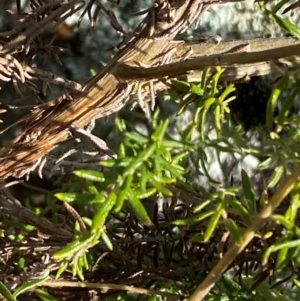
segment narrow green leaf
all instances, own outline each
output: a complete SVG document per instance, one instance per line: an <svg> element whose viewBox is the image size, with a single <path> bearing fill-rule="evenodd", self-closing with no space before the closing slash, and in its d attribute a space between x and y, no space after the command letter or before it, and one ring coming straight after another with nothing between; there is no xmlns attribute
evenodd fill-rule
<svg viewBox="0 0 300 301"><path fill-rule="evenodd" d="M92 232L98 231L97 230L102 228L105 222L107 217L116 203L116 194L113 192L111 192L108 197L106 201L102 204L100 208L94 216L93 219L91 229Z"/></svg>
<svg viewBox="0 0 300 301"><path fill-rule="evenodd" d="M129 165L126 169L123 175L125 177L129 175L133 175L136 171L143 163L144 162L148 160L150 156L154 153L156 149L156 145L154 144L148 148L141 152L137 158L132 159L130 164Z"/></svg>
<svg viewBox="0 0 300 301"><path fill-rule="evenodd" d="M99 162L100 165L104 167L113 167L116 163L116 161L112 159L108 159L110 160L107 160Z"/></svg>
<svg viewBox="0 0 300 301"><path fill-rule="evenodd" d="M273 13L275 14L287 3L291 1L289 0L281 0L283 1L279 1L272 10Z"/></svg>
<svg viewBox="0 0 300 301"><path fill-rule="evenodd" d="M178 80L174 79L176 80L171 80L171 83L174 87L180 91L185 92L189 91L190 89L190 85L189 83L185 81Z"/></svg>
<svg viewBox="0 0 300 301"><path fill-rule="evenodd" d="M104 200L104 198L102 194L94 195L96 194L80 193L69 193L65 192L67 193L56 193L54 196L60 200L66 202L70 203L75 202L84 204L91 203L102 203Z"/></svg>
<svg viewBox="0 0 300 301"><path fill-rule="evenodd" d="M287 247L288 248L294 248L300 246L300 239L297 240L289 241L282 242L279 240L268 248L263 257L263 264L264 266L267 262L271 254L272 253ZM284 238L285 240L287 239L285 238Z"/></svg>
<svg viewBox="0 0 300 301"><path fill-rule="evenodd" d="M36 289L35 292L39 298L43 300L44 301L59 301L58 299L51 295L47 292L41 289Z"/></svg>
<svg viewBox="0 0 300 301"><path fill-rule="evenodd" d="M150 174L148 179L151 184L157 189L157 191L163 195L167 196L171 196L173 195L172 193L167 187L156 180L155 180L153 176L151 177L150 178Z"/></svg>
<svg viewBox="0 0 300 301"><path fill-rule="evenodd" d="M84 279L83 272L83 267L81 263L81 257L79 257L77 261L73 263L72 269L73 275L73 277L78 276L81 281L85 280Z"/></svg>
<svg viewBox="0 0 300 301"><path fill-rule="evenodd" d="M136 194L139 199L143 199L148 198L153 195L157 193L157 189L153 187L149 189L148 189L143 193L139 193L137 192Z"/></svg>
<svg viewBox="0 0 300 301"><path fill-rule="evenodd" d="M205 141L205 138L207 134L206 127L206 118L208 110L206 109L205 108L200 116L199 124L198 126L198 130L200 133L201 141Z"/></svg>
<svg viewBox="0 0 300 301"><path fill-rule="evenodd" d="M300 281L296 279L293 279L293 281L300 291Z"/></svg>
<svg viewBox="0 0 300 301"><path fill-rule="evenodd" d="M14 297L5 285L0 281L0 294L8 301L16 301L16 299Z"/></svg>
<svg viewBox="0 0 300 301"><path fill-rule="evenodd" d="M216 69L216 72L213 77L212 86L210 96L214 96L219 92L218 89L219 80L221 75L224 71L225 69L218 66L218 67L214 68Z"/></svg>
<svg viewBox="0 0 300 301"><path fill-rule="evenodd" d="M197 243L202 243L203 241L203 234L195 234L191 236L189 240L192 242Z"/></svg>
<svg viewBox="0 0 300 301"><path fill-rule="evenodd" d="M271 156L273 157L270 157L258 165L258 168L261 170L263 170L273 166L277 161L279 159L275 156Z"/></svg>
<svg viewBox="0 0 300 301"><path fill-rule="evenodd" d="M143 193L147 190L148 176L148 171L145 165L142 165L140 169L139 183L141 191L141 193Z"/></svg>
<svg viewBox="0 0 300 301"><path fill-rule="evenodd" d="M118 150L118 159L121 160L125 158L126 156L126 149L124 143L121 143Z"/></svg>
<svg viewBox="0 0 300 301"><path fill-rule="evenodd" d="M99 193L99 192L93 183L89 182L87 182L87 188L89 193L93 195L98 195Z"/></svg>
<svg viewBox="0 0 300 301"><path fill-rule="evenodd" d="M136 132L127 132L125 133L125 137L126 137L138 143L139 144L143 145L148 143L149 139L141 134Z"/></svg>
<svg viewBox="0 0 300 301"><path fill-rule="evenodd" d="M148 225L151 225L152 223L152 222L143 204L133 192L131 192L129 196L128 194L128 201L142 222Z"/></svg>
<svg viewBox="0 0 300 301"><path fill-rule="evenodd" d="M133 179L133 175L128 175L126 178L125 182L122 186L119 193L117 195L115 211L118 212L122 209L125 199L126 199L129 192L130 191Z"/></svg>
<svg viewBox="0 0 300 301"><path fill-rule="evenodd" d="M164 172L163 173L164 176L169 175L173 178L179 179L180 178L181 178L185 171L185 170L181 165L177 164L176 165L174 161L171 162L167 160L166 159L165 157L161 156L160 156L155 159L155 162L159 162L164 168Z"/></svg>
<svg viewBox="0 0 300 301"><path fill-rule="evenodd" d="M191 92L192 93L197 95L198 96L203 96L204 92L204 90L200 87L202 86L198 85L192 83L191 86L190 90Z"/></svg>
<svg viewBox="0 0 300 301"><path fill-rule="evenodd" d="M295 37L295 38L300 39L300 29L296 24L289 20L281 17L266 8L264 4L261 2L259 2L260 7L265 14L272 20L274 20L281 28L285 30L290 34Z"/></svg>
<svg viewBox="0 0 300 301"><path fill-rule="evenodd" d="M219 97L218 99L220 103L224 102L224 101L230 93L234 92L235 91L235 87L234 84L229 84L223 92ZM234 99L233 97L232 101Z"/></svg>
<svg viewBox="0 0 300 301"><path fill-rule="evenodd" d="M124 120L119 118L116 118L115 123L117 127L120 132L125 132L127 131L126 124Z"/></svg>
<svg viewBox="0 0 300 301"><path fill-rule="evenodd" d="M179 148L179 149L183 148L181 149L186 149L186 143L179 142L179 141L164 139L165 140L161 141L161 145L167 148L174 149Z"/></svg>
<svg viewBox="0 0 300 301"><path fill-rule="evenodd" d="M203 213L202 213L186 219L179 220L179 219L174 221L173 224L178 226L182 225L183 226L188 226L193 225L198 222L205 219L214 214L214 211L207 211Z"/></svg>
<svg viewBox="0 0 300 301"><path fill-rule="evenodd" d="M104 177L103 173L95 170L76 170L72 172L78 177L94 182L103 182L105 181L105 177Z"/></svg>
<svg viewBox="0 0 300 301"><path fill-rule="evenodd" d="M286 217L281 215L274 214L273 216L272 214L272 218L276 221L280 223L287 229L294 233L298 236L300 236L300 229L291 221Z"/></svg>
<svg viewBox="0 0 300 301"><path fill-rule="evenodd" d="M191 95L185 99L184 100L180 102L178 110L176 115L178 116L182 114L182 113L188 105L194 101L194 95Z"/></svg>
<svg viewBox="0 0 300 301"><path fill-rule="evenodd" d="M292 107L295 99L300 93L300 89L299 87L295 87L290 93L288 97L284 100L282 107L278 115L277 120L279 125L283 125L284 122L286 118L289 114Z"/></svg>
<svg viewBox="0 0 300 301"><path fill-rule="evenodd" d="M90 267L88 263L87 257L87 253L83 253L80 257L81 262L82 261L81 263L83 267L87 270L91 269L90 268Z"/></svg>
<svg viewBox="0 0 300 301"><path fill-rule="evenodd" d="M193 212L196 213L200 211L205 207L211 203L211 200L207 200L202 202L200 202L202 203L198 205L194 208Z"/></svg>
<svg viewBox="0 0 300 301"><path fill-rule="evenodd" d="M280 180L284 172L284 167L282 166L277 166L274 170L269 180L268 186L266 187L271 188L272 188L276 186Z"/></svg>
<svg viewBox="0 0 300 301"><path fill-rule="evenodd" d="M46 194L50 194L51 191L47 190L48 189L43 189L43 188L32 185L29 184L25 182L22 182L19 184L33 191L40 192Z"/></svg>
<svg viewBox="0 0 300 301"><path fill-rule="evenodd" d="M112 251L113 249L113 245L106 232L107 231L103 231L101 237L103 241L108 249L108 250Z"/></svg>
<svg viewBox="0 0 300 301"><path fill-rule="evenodd" d="M165 119L167 120L160 122L160 124L159 126L151 136L151 139L154 141L161 141L164 136L169 124L169 119Z"/></svg>
<svg viewBox="0 0 300 301"><path fill-rule="evenodd" d="M223 120L221 112L221 106L219 105L217 105L214 110L214 116L215 126L218 132L221 130Z"/></svg>
<svg viewBox="0 0 300 301"><path fill-rule="evenodd" d="M223 209L223 205L222 201L220 201L216 209L216 210L213 215L208 224L204 234L204 242L207 242L211 237L213 233L218 225L218 223L220 219Z"/></svg>
<svg viewBox="0 0 300 301"><path fill-rule="evenodd" d="M205 89L207 85L207 81L209 77L211 69L210 67L206 67L203 71L201 79L201 84L200 82L202 90L206 90Z"/></svg>
<svg viewBox="0 0 300 301"><path fill-rule="evenodd" d="M241 236L240 230L235 221L230 218L229 218L224 221L225 228L226 227L228 229L236 245L238 245L242 243L243 242Z"/></svg>
<svg viewBox="0 0 300 301"><path fill-rule="evenodd" d="M77 267L77 274L73 276L78 276L81 281L84 281L84 267L81 262L82 262L82 256L80 256L77 262L78 262Z"/></svg>
<svg viewBox="0 0 300 301"><path fill-rule="evenodd" d="M129 193L125 190L121 190L117 195L115 210L116 212L120 212L118 211L122 210L125 199L126 201L127 193Z"/></svg>
<svg viewBox="0 0 300 301"><path fill-rule="evenodd" d="M86 243L79 240L75 240L67 245L67 246L60 250L56 252L53 256L54 259L58 260L69 257L73 254L79 251L81 248L81 247Z"/></svg>
<svg viewBox="0 0 300 301"><path fill-rule="evenodd" d="M274 119L274 115L275 109L277 105L279 97L280 96L283 89L287 86L288 78L289 77L285 76L278 82L276 86L272 91L267 103L266 116L266 124L269 129L271 129L273 125Z"/></svg>
<svg viewBox="0 0 300 301"><path fill-rule="evenodd" d="M254 203L255 201L254 190L251 183L250 179L248 176L248 175L244 169L242 169L241 174L242 181L243 193L244 197L251 203Z"/></svg>
<svg viewBox="0 0 300 301"><path fill-rule="evenodd" d="M290 205L286 213L286 216L293 224L298 214L298 210L300 207L300 182L298 181L295 185L291 193Z"/></svg>
<svg viewBox="0 0 300 301"><path fill-rule="evenodd" d="M68 267L69 264L68 261L65 261L60 267L57 272L55 278L55 279L59 279L61 275L65 272Z"/></svg>
<svg viewBox="0 0 300 301"><path fill-rule="evenodd" d="M249 214L256 214L256 207L252 206L249 211L243 206L241 202L235 199L230 199L228 202L229 206L233 208L233 209L237 214L241 216L246 225L250 225L252 220L251 219L251 215Z"/></svg>
<svg viewBox="0 0 300 301"><path fill-rule="evenodd" d="M19 295L42 284L43 282L47 280L49 276L48 275L42 278L29 281L23 284L16 289L13 294L13 298L16 299L18 295Z"/></svg>
<svg viewBox="0 0 300 301"><path fill-rule="evenodd" d="M179 164L179 162L187 158L189 154L189 151L183 151L179 153L178 153L174 156L173 157L173 163L178 164Z"/></svg>
<svg viewBox="0 0 300 301"><path fill-rule="evenodd" d="M194 114L193 119L193 123L196 124L198 123L199 117L200 119L202 114L201 114L203 111L203 106L198 106L195 111Z"/></svg>
<svg viewBox="0 0 300 301"><path fill-rule="evenodd" d="M26 258L22 257L20 258L19 258L18 263L18 267L22 272L24 270L25 264L25 259Z"/></svg>
<svg viewBox="0 0 300 301"><path fill-rule="evenodd" d="M214 104L216 102L216 98L215 97L211 97L207 99L204 101L204 107L205 109L209 109L213 103Z"/></svg>
<svg viewBox="0 0 300 301"><path fill-rule="evenodd" d="M282 269L285 265L285 264L287 261L287 256L289 249L290 248L286 247L281 249L280 249L277 255L275 267L276 271L278 271Z"/></svg>
<svg viewBox="0 0 300 301"><path fill-rule="evenodd" d="M241 286L236 283L235 281L224 274L221 280L223 285L224 285L230 294L235 294L237 292L241 291Z"/></svg>

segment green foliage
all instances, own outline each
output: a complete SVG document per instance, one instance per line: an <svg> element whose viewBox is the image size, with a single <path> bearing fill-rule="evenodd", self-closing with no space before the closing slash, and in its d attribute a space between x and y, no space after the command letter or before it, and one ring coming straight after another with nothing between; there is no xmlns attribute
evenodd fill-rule
<svg viewBox="0 0 300 301"><path fill-rule="evenodd" d="M59 207L54 197L76 208L79 213L74 224L74 239L63 247L56 250L51 256L57 264L56 279L65 278L84 280L97 268L97 272L113 273L113 265L120 266L128 273L123 280L129 281L141 273L140 282L150 289L164 291L187 298L195 289L196 285L203 280L209 271L232 245L243 245L243 235L261 210L269 203L269 196L274 195L282 181L299 162L300 143L299 116L294 109L300 89L300 73L298 69L284 74L274 85L265 107L263 121L246 132L242 125L236 123L229 106L237 98L235 84L222 85L219 78L225 69L220 68L212 69L208 68L204 72L200 83L190 83L180 80L172 80L172 89L168 98L179 100L176 116L184 115L188 109L192 109L193 115L180 128L175 126L170 119L161 120L159 108L156 110L146 132L139 129L127 121L117 117L114 131L120 142L118 146L117 157L102 161L91 169L77 169L65 180L59 192L32 187L47 195L47 208L51 208L55 219ZM297 271L300 267L300 230L298 212L300 205L300 184L297 183L289 197L263 226L244 252L236 258L205 300L256 300L289 300L282 279L290 272L289 282L300 288ZM15 301L19 295L33 290L41 300L58 300L45 290L37 289L48 277L47 272L45 277L26 280L12 292L0 281L0 294L9 301ZM35 227L4 219L1 234L16 242L22 241L25 233L33 231ZM271 12L262 2L259 6L268 16L295 37L300 38L299 29L291 22L281 17L277 13L287 1L280 1ZM262 180L258 183L244 165L238 168L242 158L253 156L260 162L254 172ZM122 292L108 296L102 300L135 300L132 294ZM154 202L160 198L165 202L160 212L153 204L151 214L145 204L149 200ZM20 272L26 270L26 259L21 250L17 267ZM221 168L221 177L217 177L211 165L217 163ZM162 300L154 295L140 300ZM139 271L132 269L131 264L136 260ZM108 253L112 260L109 264L103 259ZM118 239L124 235L124 243L120 244ZM12 225L21 231L11 232ZM227 163L223 155L231 159ZM251 141L252 136L257 138L255 142ZM148 274L154 279L147 280Z"/></svg>
<svg viewBox="0 0 300 301"><path fill-rule="evenodd" d="M298 39L300 39L300 30L298 26L287 18L284 18L278 15L278 11L288 2L293 2L289 0L287 0L289 1L283 0L278 3L277 4L272 11L267 9L263 2L259 2L259 5L261 9L269 18L277 23L280 27L293 36Z"/></svg>
<svg viewBox="0 0 300 301"><path fill-rule="evenodd" d="M66 247L54 254L54 258L58 260L72 260L73 275L84 279L83 271L90 268L86 255L87 250L98 244L100 237L104 242L109 250L113 245L103 226L109 221L111 212L119 213L125 206L130 205L143 224L148 225L153 224L141 200L153 195L172 196L172 192L166 186L184 178L184 170L180 164L188 154L188 150L192 146L177 141L166 136L166 130L168 126L168 120L158 122L158 111L153 121L153 133L147 136L142 134L137 131L129 132L123 120L116 120L117 127L124 138L119 148L118 158L101 162L99 168L104 170L74 170L74 175L86 181L86 193L72 192L62 192L55 195L61 201L73 203L80 206L90 204L94 209L94 214L87 225L89 229L83 234L78 234L75 240Z"/></svg>
<svg viewBox="0 0 300 301"><path fill-rule="evenodd" d="M153 220L144 204L145 200L153 198L176 198L179 194L182 201L189 209L183 214L171 220L173 238L185 237L187 252L199 245L202 249L212 245L223 253L230 244L241 245L242 235L261 209L268 203L268 193L277 188L285 174L289 173L292 166L298 163L299 143L298 116L293 113L293 104L297 94L299 73L295 71L288 73L275 85L276 97L272 94L268 102L265 125L256 127L256 132L264 143L251 144L241 126L232 124L227 104L233 99L234 87L231 85L224 89L217 82L223 69L218 69L215 74L210 70L206 70L202 83L198 85L174 81L174 85L179 87L178 93L187 93L184 103L179 105L178 114L184 114L187 106L195 106L195 116L187 122L183 128L176 130L176 139L169 134L170 120L160 121L158 109L155 113L149 132L143 133L121 119L116 119L116 129L121 138L117 158L103 161L92 170L77 169L65 183L61 192L54 194L58 199L78 208L85 230L76 221L73 241L53 254L53 258L61 264L56 274L57 279L71 272L72 276L82 280L86 278L86 272L91 271L98 258L97 247L100 243L105 244L107 252L117 252L114 239L109 229L125 216L128 209L132 210L142 226L149 227L160 227L158 220ZM282 214L273 214L274 225L257 233L256 239L263 242L265 246L264 252L259 246L255 247L262 261L260 268L245 272L244 262L237 259L238 275L226 273L206 300L290 300L284 294L284 288L271 287L262 276L264 269L268 270L269 266L277 273L284 272L289 266L299 268L300 230L297 224L297 212L299 208L299 183L293 190L290 202ZM268 171L268 176L264 176L265 182L260 189L245 168L233 173L226 165L223 171L223 179L216 179L209 168L212 159L208 156L207 149L214 153L213 159L222 165L222 156L226 154L231 156L235 165L241 156L254 155L260 159L257 172ZM194 288L195 283L199 283L205 275L212 259L204 259L201 270L191 261L184 279L180 284L171 281L167 292L188 296ZM158 244L152 253L153 261L184 260L184 255L174 250L176 245L170 242L161 251ZM2 284L0 293L10 300L15 300L18 295L40 285L46 278L30 280L18 287L12 295ZM53 296L41 290L36 290L36 294L43 300L56 300ZM193 179L198 176L204 178L208 181L204 185ZM157 279L153 289L166 288ZM223 247L219 243L224 233L228 234ZM118 295L123 300L130 300L130 296L124 293ZM26 262L20 259L19 265L20 270L24 269ZM293 276L292 281L298 286L297 277ZM223 114L215 114L217 106ZM214 248L212 254L218 258L218 254Z"/></svg>
<svg viewBox="0 0 300 301"><path fill-rule="evenodd" d="M221 133L221 126L225 118L225 114L230 112L228 104L235 99L235 96L227 97L236 90L235 89L233 84L228 85L220 94L220 87L217 86L221 75L224 71L224 69L217 67L215 74L214 73L211 79L211 70L209 67L203 72L202 81L197 85L193 83L189 83L180 81L173 81L174 87L178 88L187 92L190 95L181 103L177 114L180 115L189 103L196 103L196 108L192 124L186 129L187 131L184 138L187 140L195 128L200 132L200 136L202 141L206 140L205 131L207 123L206 117L209 112L213 112L215 125L217 132Z"/></svg>
<svg viewBox="0 0 300 301"><path fill-rule="evenodd" d="M160 196L165 197L173 196L175 188L186 192L191 196L202 195L197 203L193 203L193 213L174 220L173 225L177 227L179 232L202 224L203 231L189 236L189 242L193 244L209 244L219 235L219 231L228 231L232 243L238 245L242 243L242 234L250 224L261 208L267 204L268 200L263 191L257 188L246 171L242 169L236 182L229 180L230 172L226 167L223 171L226 186L214 178L209 169L210 159L207 154L208 149L215 153L216 159L221 165L223 153L231 155L234 161L235 156L254 155L262 160L258 167L261 172L268 170L272 171L262 188L266 191L277 187L285 174L289 172L292 165L298 163L299 144L298 119L292 112L298 84L299 73L294 71L285 75L276 85L267 105L265 126L258 126L256 132L263 138L263 143L254 145L248 142L242 128L232 124L228 103L234 99L234 86L230 85L223 89L217 82L223 70L218 68L214 74L209 69L204 72L203 81L198 85L180 81L172 81L178 92L188 95L178 108L178 114L183 114L189 105L195 106L194 117L185 127L177 130L177 139L172 138L168 133L169 120L159 121L159 111L156 112L151 125L153 131L145 134L131 128L122 119L117 119L116 125L122 137L117 159L111 159L101 162L98 170L75 170L74 174L82 183L76 186L81 187L85 186L86 193L77 191L57 193L56 197L65 202L78 205L89 204L94 208L94 216L85 218L88 229L85 233L77 235L75 240L66 247L55 254L54 258L63 262L60 274L67 268L69 262L72 266L73 275L83 279L85 269L90 270L94 261L93 254L89 261L85 255L87 251L97 245L100 238L106 245L108 250L113 250L113 242L104 227L112 220L112 215L121 214L129 204L142 224L150 226L153 222L143 204L143 199ZM275 254L275 270L279 272L288 265L298 266L299 240L297 236L300 230L294 223L298 204L298 194L294 192L293 200L285 215L274 215L274 219L285 228L286 235L282 236L278 226L267 232L257 233L257 238L265 240L268 247L263 256L262 267L269 264ZM265 300L263 294L265 283L253 277L251 286L244 278L241 283L234 278L224 275L221 294L217 293L206 300ZM192 180L197 175L206 177L208 188ZM274 296L280 300L289 300L274 288ZM193 163L193 172L188 167L188 161ZM182 198L188 205L189 199Z"/></svg>

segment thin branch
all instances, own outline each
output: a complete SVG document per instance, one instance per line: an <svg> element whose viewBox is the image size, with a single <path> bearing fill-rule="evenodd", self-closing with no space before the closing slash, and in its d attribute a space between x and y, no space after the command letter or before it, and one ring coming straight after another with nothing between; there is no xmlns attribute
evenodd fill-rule
<svg viewBox="0 0 300 301"><path fill-rule="evenodd" d="M173 77L180 75L186 75L188 71L207 67L220 65L229 66L229 70L227 74L229 78L257 75L261 67L266 72L272 70L279 71L291 66L299 65L299 58L295 56L290 59L289 55L297 55L300 51L300 43L292 39L278 40L274 41L266 39L243 42L230 42L206 48L215 50L217 54L207 55L199 49L207 46L184 45L174 42L175 52L170 48L176 34L185 30L194 21L199 20L201 13L211 5L212 1L194 0L179 0L172 3L173 7L168 8L168 13L163 9L159 11L159 4L153 7L117 55L112 63L87 83L82 90L76 91L69 97L60 97L36 108L21 120L26 122L25 129L17 138L10 143L0 148L0 178L5 179L10 176L21 177L29 172L39 159L44 156L69 137L69 130L72 125L82 129L94 119L107 116L121 109L128 101L130 96L135 93L137 88L147 77L161 81L164 76ZM254 52L230 53L241 48ZM284 63L276 67L279 58L285 58ZM163 65L165 62L175 62L167 65ZM140 67L134 67L139 61ZM280 47L285 43L290 46ZM285 67L286 62L292 65ZM220 3L224 1L216 1L212 3ZM159 85L155 85L155 89L159 89ZM151 66L143 69L141 66ZM242 69L242 74L237 71ZM256 63L257 69L253 69ZM191 77L195 74L187 74ZM251 73L247 70L252 68ZM186 57L190 58L183 61Z"/></svg>
<svg viewBox="0 0 300 301"><path fill-rule="evenodd" d="M201 301L207 295L214 285L222 276L229 266L233 261L245 248L254 237L255 234L272 215L274 211L291 191L292 190L300 175L300 167L298 165L292 173L281 185L276 192L269 201L268 205L259 213L241 237L241 244L231 246L224 256L211 271L202 283L198 286L196 290L189 299L189 301Z"/></svg>
<svg viewBox="0 0 300 301"><path fill-rule="evenodd" d="M53 281L47 281L43 282L43 286L55 288L60 287L78 287L92 289L101 290L105 289L108 290L120 290L138 294L149 295L156 295L166 297L170 300L181 300L181 296L179 295L156 290L140 288L126 285L119 284L115 284L107 283L109 284L101 283L93 283L84 281L78 282L77 282L55 280Z"/></svg>
<svg viewBox="0 0 300 301"><path fill-rule="evenodd" d="M298 55L300 52L300 42L293 45L278 48L274 48L255 52L243 52L213 55L209 56L202 56L198 58L194 58L176 62L155 67L147 68L131 66L127 64L121 64L117 71L118 71L118 76L127 80L132 80L136 79L141 80L149 80L166 77L170 78L179 76L194 70L200 70L209 67L224 66L222 67L231 66L236 66L248 64L255 64L263 62L268 62L272 61L276 63L280 59L284 59L284 63L294 66L300 66L300 58Z"/></svg>

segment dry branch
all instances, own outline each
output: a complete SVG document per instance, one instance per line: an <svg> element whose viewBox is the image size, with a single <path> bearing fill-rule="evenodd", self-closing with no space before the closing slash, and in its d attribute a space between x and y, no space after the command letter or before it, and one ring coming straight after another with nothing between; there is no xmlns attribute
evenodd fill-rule
<svg viewBox="0 0 300 301"><path fill-rule="evenodd" d="M144 82L147 73L148 79L158 80L165 77L184 75L190 80L198 80L203 67L209 66L224 65L228 66L224 79L240 79L248 76L264 74L278 69L278 59L295 54L299 53L300 43L292 39L261 39L243 42L236 41L217 44L207 43L198 45L182 44L172 41L177 33L182 32L195 21L199 21L200 14L212 3L207 0L190 1L179 0L170 2L171 6L166 8L163 1L157 1L144 20L135 31L127 44L116 56L113 62L100 73L90 80L81 91L70 92L71 97L63 96L53 100L43 106L36 107L31 113L24 118L25 127L23 133L10 143L0 149L0 179L5 180L10 176L21 177L37 167L41 158L69 137L69 130L72 125L80 128L90 123L94 119L109 115L123 107L130 95L136 92L138 84ZM299 66L299 57L292 56L292 62L289 57L290 66ZM190 70L200 69L200 72L189 73ZM285 51L292 48L295 53ZM252 58L251 65L246 60ZM287 68L282 63L279 68ZM243 53L237 52L242 49ZM190 67L186 68L188 62ZM224 1L215 1L219 3Z"/></svg>
<svg viewBox="0 0 300 301"><path fill-rule="evenodd" d="M110 65L88 82L81 92L74 92L71 99L61 97L50 102L44 107L35 108L27 117L24 132L8 145L0 150L1 163L0 178L5 179L11 176L22 176L32 170L36 166L39 159L48 153L60 143L68 138L68 128L72 125L83 127L93 119L108 115L120 109L126 102L133 89L136 81L127 81L117 76L120 63L140 62L151 66L162 63L159 54L163 53L169 49L171 42L177 33L183 31L200 17L201 13L210 5L211 1L191 1L177 0L179 1L170 1L170 7L165 8L164 1L156 1L155 5L150 9L148 14L135 31L131 39Z"/></svg>

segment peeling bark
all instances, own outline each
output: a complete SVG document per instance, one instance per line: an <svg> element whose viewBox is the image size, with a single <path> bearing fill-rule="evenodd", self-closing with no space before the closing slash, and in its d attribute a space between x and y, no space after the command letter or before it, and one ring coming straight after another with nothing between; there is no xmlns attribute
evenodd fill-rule
<svg viewBox="0 0 300 301"><path fill-rule="evenodd" d="M0 179L4 180L11 176L21 177L33 170L39 165L41 159L62 142L68 139L70 126L84 127L94 119L109 115L121 109L127 102L131 94L135 93L139 84L149 80L158 80L164 77L174 77L182 75L189 81L196 81L200 79L202 67L222 65L228 67L223 75L223 80L232 80L243 79L248 76L267 74L273 71L278 71L278 65L283 70L300 64L299 56L291 55L299 53L300 43L293 39L259 39L251 41L235 41L216 44L211 43L195 44L178 43L173 41L176 34L183 31L193 23L199 22L202 12L213 3L219 3L229 1L175 0L169 2L171 7L165 6L163 1L156 1L156 5L149 9L149 13L137 28L125 46L116 56L112 63L92 79L81 89L71 92L71 99L65 96L55 99L44 105L37 107L29 114L24 117L25 129L18 137L0 149ZM279 62L278 58L285 58L284 64ZM163 89L164 85L160 84L157 89ZM187 72L192 70L199 70L194 72Z"/></svg>

